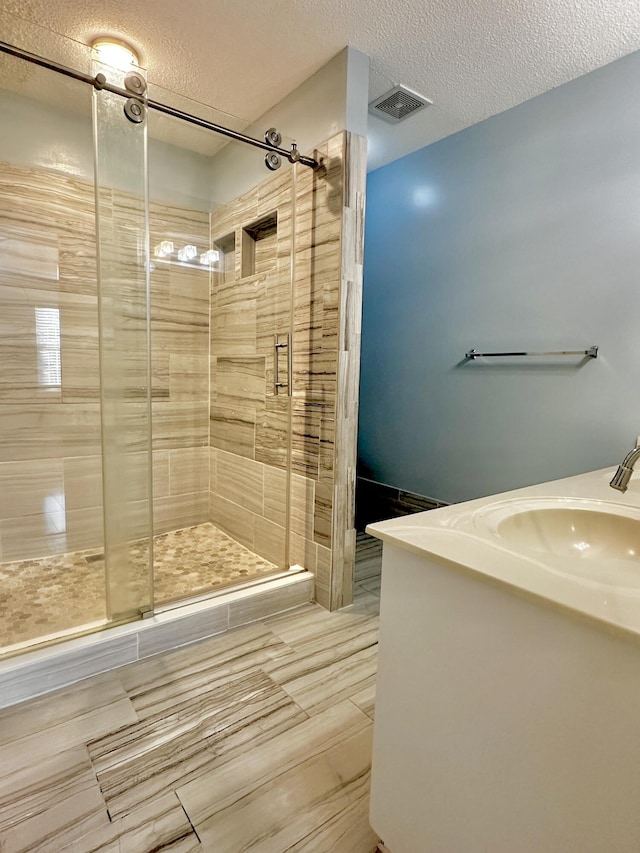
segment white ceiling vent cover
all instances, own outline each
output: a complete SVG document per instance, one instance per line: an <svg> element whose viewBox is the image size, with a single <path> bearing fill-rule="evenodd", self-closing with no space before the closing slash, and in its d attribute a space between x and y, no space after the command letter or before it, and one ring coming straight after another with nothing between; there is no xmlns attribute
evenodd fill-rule
<svg viewBox="0 0 640 853"><path fill-rule="evenodd" d="M392 124L396 124L402 121L433 103L428 99L402 86L398 85L391 90L369 103L369 113Z"/></svg>

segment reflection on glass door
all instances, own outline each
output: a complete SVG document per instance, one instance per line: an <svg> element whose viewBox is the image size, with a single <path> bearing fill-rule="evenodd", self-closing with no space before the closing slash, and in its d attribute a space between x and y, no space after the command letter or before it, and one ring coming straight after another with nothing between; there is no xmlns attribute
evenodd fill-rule
<svg viewBox="0 0 640 853"><path fill-rule="evenodd" d="M99 379L94 176L90 87L5 55L0 60L0 109L4 126L0 139L0 654L10 654L40 643L107 624L101 477L100 383ZM75 45L76 54L89 58L87 49ZM9 33L9 23L2 12L3 32Z"/></svg>
<svg viewBox="0 0 640 853"><path fill-rule="evenodd" d="M148 306L148 252L146 122L132 123L125 116L123 97L101 90L93 94L94 135L96 158L96 209L97 213L100 338L102 462L108 614L112 621L133 618L152 609L151 447ZM94 60L93 74L103 73L108 81L123 88L124 72Z"/></svg>
<svg viewBox="0 0 640 853"><path fill-rule="evenodd" d="M247 149L204 130L163 115L149 114L150 229L151 241L151 333L154 499L154 589L156 605L271 576L287 569L290 409L289 389L291 285L291 168L287 165L273 178L264 167L262 154L250 149L249 164L258 173L254 181L242 165ZM234 120L152 86L151 97L226 126L234 126ZM215 175L222 168L227 178L223 193Z"/></svg>

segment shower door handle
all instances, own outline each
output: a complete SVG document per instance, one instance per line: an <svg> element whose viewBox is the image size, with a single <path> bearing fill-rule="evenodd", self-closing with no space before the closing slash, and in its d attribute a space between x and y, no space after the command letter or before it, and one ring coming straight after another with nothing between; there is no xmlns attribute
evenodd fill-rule
<svg viewBox="0 0 640 853"><path fill-rule="evenodd" d="M282 336L287 340L280 341L281 335L274 335L274 396L280 395L280 389L286 388L288 397L292 395L292 358L291 335L287 334ZM279 351L285 347L287 350L287 382L280 382L279 357Z"/></svg>

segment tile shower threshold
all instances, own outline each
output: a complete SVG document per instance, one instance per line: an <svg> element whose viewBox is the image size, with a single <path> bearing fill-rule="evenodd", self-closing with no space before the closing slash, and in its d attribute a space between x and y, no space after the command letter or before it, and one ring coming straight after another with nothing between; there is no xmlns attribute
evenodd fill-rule
<svg viewBox="0 0 640 853"><path fill-rule="evenodd" d="M226 595L231 592L258 587L271 581L289 577L295 574L307 572L303 566L293 565L287 570L280 571L263 577L259 577L240 583L234 583L216 590L201 593L158 603L153 610L153 615L159 614Z"/></svg>
<svg viewBox="0 0 640 853"><path fill-rule="evenodd" d="M0 709L69 685L84 679L162 652L171 650L307 603L313 599L314 575L301 568L237 588L224 590L176 605L168 605L147 618L77 637L0 661Z"/></svg>

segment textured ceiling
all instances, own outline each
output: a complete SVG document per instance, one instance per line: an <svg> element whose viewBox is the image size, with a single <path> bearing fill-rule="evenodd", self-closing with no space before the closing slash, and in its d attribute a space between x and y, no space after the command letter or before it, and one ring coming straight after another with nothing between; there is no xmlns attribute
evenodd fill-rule
<svg viewBox="0 0 640 853"><path fill-rule="evenodd" d="M370 118L370 166L376 167L513 106L640 48L640 2L636 0L423 0L257 0L100 0L19 0L0 0L0 8L85 43L102 34L118 35L135 45L153 83L248 120L257 119L349 43L371 57L370 100L400 82L432 99L435 105L394 127Z"/></svg>

